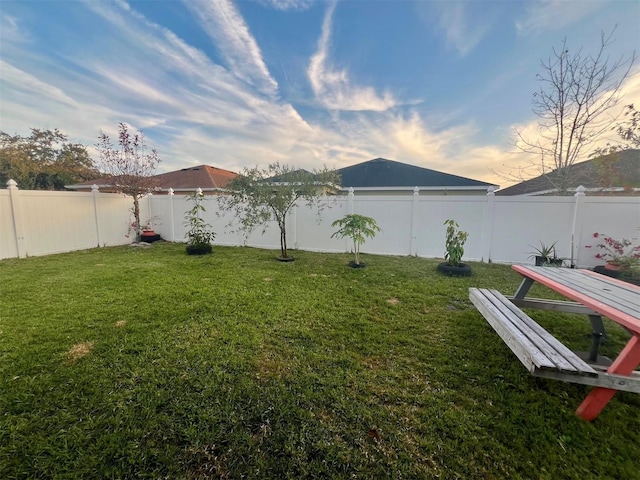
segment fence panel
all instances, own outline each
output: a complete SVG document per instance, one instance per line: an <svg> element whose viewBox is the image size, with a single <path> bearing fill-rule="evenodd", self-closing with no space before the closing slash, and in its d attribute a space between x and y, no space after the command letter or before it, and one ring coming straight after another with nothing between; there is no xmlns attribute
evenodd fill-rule
<svg viewBox="0 0 640 480"><path fill-rule="evenodd" d="M486 197L457 196L425 196L419 198L415 229L417 238L417 249L416 254L421 257L432 258L443 258L445 251L446 228L443 223L450 218L459 223L459 229L470 234L465 245L465 254L463 258L467 260L480 260L482 256L482 236L486 205Z"/></svg>
<svg viewBox="0 0 640 480"><path fill-rule="evenodd" d="M349 250L350 242L344 239L330 238L336 229L330 225L336 220L347 214L347 197L336 197L321 201L322 208L319 215L317 208L307 206L300 202L292 216L295 221L295 228L294 235L288 238L292 245L303 250L329 252L343 252Z"/></svg>
<svg viewBox="0 0 640 480"><path fill-rule="evenodd" d="M131 241L126 237L128 231L130 199L118 194L100 194L77 192L43 191L27 191L15 189L0 191L0 258L10 258L51 254L91 248L99 246L127 244ZM16 231L14 229L14 214Z"/></svg>
<svg viewBox="0 0 640 480"><path fill-rule="evenodd" d="M577 242L576 249L578 265L589 266L602 265L603 261L595 258L595 254L603 251L596 247L597 243L602 243L602 237L599 241L592 235L597 232L614 238L618 240L636 238L636 246L640 237L640 197L584 197L584 207L580 229L576 233ZM585 248L590 244L592 248Z"/></svg>
<svg viewBox="0 0 640 480"><path fill-rule="evenodd" d="M93 197L92 193L71 193L44 191L21 191L19 196L22 216L21 224L25 232L25 256L34 256L89 248L98 246L94 210Z"/></svg>
<svg viewBox="0 0 640 480"><path fill-rule="evenodd" d="M571 239L575 202L575 197L496 197L494 217L492 228L492 241L490 249L490 259L495 262L502 263L532 263L528 257L534 247L540 247L540 241L548 245L556 242L557 255L561 257L569 258L571 253Z"/></svg>
<svg viewBox="0 0 640 480"><path fill-rule="evenodd" d="M400 255L410 255L411 239L410 235L412 214L412 198L410 194L402 197L388 196L355 196L353 203L354 213L374 218L382 231L372 239L367 239L362 249L363 252L379 254Z"/></svg>
<svg viewBox="0 0 640 480"><path fill-rule="evenodd" d="M18 257L18 248L16 234L14 227L13 213L11 203L10 191L8 189L0 190L0 259L7 258L14 258Z"/></svg>
<svg viewBox="0 0 640 480"><path fill-rule="evenodd" d="M594 257L598 249L584 247L597 244L592 233L598 232L618 239L640 237L640 197L509 197L481 196L422 196L408 192L406 196L361 196L335 197L323 200L325 207L318 218L316 208L307 208L302 201L292 211L287 223L288 247L316 251L339 252L352 250L350 240L330 238L334 230L330 223L351 212L373 217L383 230L373 239L367 239L362 251L367 253L401 255L414 254L423 257L442 258L444 254L445 232L444 220L451 218L460 224L460 229L469 232L464 259L472 261L487 260L500 263L532 263L528 257L535 246L556 242L558 256L571 258L576 266L594 266L603 263ZM39 191L24 191L15 188L0 191L0 258L40 255L104 246L127 244L132 241L132 199L119 194ZM205 203L207 211L203 216L216 233L215 245L245 245L273 249L280 248L279 230L274 220L265 224L265 234L260 227L245 239L233 214L221 211L216 196L210 196ZM184 195L156 195L141 199L141 221L152 219L156 231L166 240L181 242L186 240L185 212L193 206Z"/></svg>

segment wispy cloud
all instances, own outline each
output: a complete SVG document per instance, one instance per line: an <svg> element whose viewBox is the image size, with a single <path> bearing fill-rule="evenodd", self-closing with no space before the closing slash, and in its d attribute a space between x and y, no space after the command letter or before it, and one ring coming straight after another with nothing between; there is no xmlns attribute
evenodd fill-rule
<svg viewBox="0 0 640 480"><path fill-rule="evenodd" d="M316 53L312 57L307 71L311 87L319 103L326 108L333 110L362 111L382 111L390 109L398 104L391 93L385 92L379 97L374 88L356 86L351 83L347 69L337 69L331 65L328 58L330 45L333 16L337 3L331 2L328 7L325 14Z"/></svg>
<svg viewBox="0 0 640 480"><path fill-rule="evenodd" d="M205 32L213 41L224 57L230 72L237 76L248 84L253 86L265 95L276 97L278 90L278 85L275 79L271 76L263 59L261 51L244 20L233 4L228 0L219 0L214 2L203 0L189 0L185 3Z"/></svg>
<svg viewBox="0 0 640 480"><path fill-rule="evenodd" d="M33 75L23 71L0 59L0 79L16 93L21 92L27 95L37 94L37 95L66 106L77 107L77 102L70 97L62 90L54 86L52 86L42 81Z"/></svg>
<svg viewBox="0 0 640 480"><path fill-rule="evenodd" d="M459 55L464 57L472 51L480 42L484 37L489 29L490 25L481 21L477 18L470 18L467 2L436 2L435 5L439 12L439 17L438 24L440 28L444 33L448 44L458 51Z"/></svg>
<svg viewBox="0 0 640 480"><path fill-rule="evenodd" d="M527 10L526 16L515 24L517 32L522 35L533 34L549 30L561 30L600 9L606 5L607 0L595 1L578 1L556 0L541 0L537 2L533 2Z"/></svg>
<svg viewBox="0 0 640 480"><path fill-rule="evenodd" d="M313 0L258 0L260 4L279 10L285 11L289 10L296 11L300 11L309 9L313 5Z"/></svg>
<svg viewBox="0 0 640 480"><path fill-rule="evenodd" d="M15 42L21 42L30 40L30 35L22 29L17 17L4 13L0 13L0 28L2 31L2 38L8 40Z"/></svg>
<svg viewBox="0 0 640 480"><path fill-rule="evenodd" d="M450 151L464 134L464 127L438 132L431 130L417 111L345 111L331 118L305 120L293 106L264 95L257 88L242 81L227 68L216 64L203 52L189 45L171 31L151 22L124 3L118 5L90 2L90 9L106 22L101 26L110 32L111 40L97 47L103 54L96 56L82 49L60 52L71 70L55 77L47 77L47 63L36 60L27 71L2 64L3 80L26 89L22 97L3 104L3 111L22 121L27 126L63 126L50 123L55 118L67 118L63 129L88 145L94 144L98 129L111 134L118 121L125 121L145 131L149 144L159 149L164 162L160 167L166 171L185 166L207 163L238 171L245 166L279 161L310 169L322 164L338 168L380 156L455 173L454 164L450 163ZM82 76L73 70L80 67Z"/></svg>
<svg viewBox="0 0 640 480"><path fill-rule="evenodd" d="M400 103L391 93L381 93L372 87L355 85L347 68L337 68L331 61L331 41L336 5L326 4L321 33L309 64L305 63L299 73L307 75L319 108L298 110L278 95L278 86L266 66L261 50L238 10L228 2L188 4L220 52L222 60L182 38L175 31L151 21L126 2L89 2L58 5L62 18L72 8L75 23L49 22L46 32L26 30L27 19L1 20L23 36L9 39L8 29L1 28L0 75L2 91L0 130L24 134L31 127L59 128L76 140L92 146L100 129L112 134L120 120L143 129L150 145L159 149L165 171L205 163L237 171L246 166L277 161L311 169L323 163L338 168L377 157L383 157L482 180L496 181L489 168L515 164L522 158L506 145L486 139L484 127L472 125L463 112L451 120L441 121L459 105L453 99L445 112ZM640 103L638 75L626 81L624 103ZM101 31L89 49L81 41L83 24ZM481 90L500 91L511 79L496 75L493 86L484 84ZM32 48L18 39L31 34L38 43L50 42L46 50ZM458 37L464 34L469 14L462 11ZM479 42L457 40L463 53ZM78 39L71 36L78 26Z"/></svg>

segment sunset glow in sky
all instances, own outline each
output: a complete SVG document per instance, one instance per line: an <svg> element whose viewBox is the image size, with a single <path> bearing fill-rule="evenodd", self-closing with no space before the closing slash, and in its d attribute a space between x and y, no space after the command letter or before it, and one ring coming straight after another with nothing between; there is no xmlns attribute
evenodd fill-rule
<svg viewBox="0 0 640 480"><path fill-rule="evenodd" d="M239 171L244 167L278 161L305 168L341 167L380 157L503 185L510 183L491 172L508 169L530 160L513 148L513 127L532 128L531 94L539 87L536 78L541 59L547 59L566 36L568 47L588 53L597 49L601 32L616 29L610 55L616 59L640 50L640 1L607 1L343 1L271 0L249 1L5 1L0 1L0 131L27 135L30 127L59 129L74 142L95 145L100 130L115 135L118 122L125 122L144 131L148 145L159 150L162 172L203 164ZM636 64L624 85L624 103L640 103L640 70Z"/></svg>

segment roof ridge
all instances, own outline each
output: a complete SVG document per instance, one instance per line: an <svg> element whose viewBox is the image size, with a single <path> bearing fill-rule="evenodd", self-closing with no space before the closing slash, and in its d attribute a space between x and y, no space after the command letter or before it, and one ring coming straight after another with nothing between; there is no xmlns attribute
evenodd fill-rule
<svg viewBox="0 0 640 480"><path fill-rule="evenodd" d="M208 165L205 165L205 170L211 181L214 187L215 188L219 188L218 182L215 180L213 172L210 170L216 168Z"/></svg>

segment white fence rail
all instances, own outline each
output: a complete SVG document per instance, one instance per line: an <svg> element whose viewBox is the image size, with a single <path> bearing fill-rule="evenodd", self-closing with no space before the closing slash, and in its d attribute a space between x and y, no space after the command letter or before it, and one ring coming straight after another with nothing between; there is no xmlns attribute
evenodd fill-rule
<svg viewBox="0 0 640 480"><path fill-rule="evenodd" d="M367 241L362 250L367 253L441 258L444 254L445 220L452 218L469 234L464 259L472 261L490 261L500 263L528 263L532 247L556 242L558 255L570 259L572 264L579 266L592 266L602 263L593 256L598 250L584 247L596 243L592 233L599 232L620 239L640 236L640 197L586 197L581 191L572 197L496 197L491 192L486 196L422 196L416 191L406 196L353 196L328 198L321 215L301 204L295 207L288 219L288 242L290 248L314 251L341 252L351 250L349 240L331 238L333 221L349 213L358 213L375 218L382 230L375 238ZM126 237L130 221L131 199L117 194L64 192L22 191L12 187L0 191L0 258L32 256L102 246L130 243L131 239ZM169 241L184 241L187 229L183 223L184 212L191 206L185 197L176 195L149 196L141 202L142 219L153 218L156 232ZM220 212L215 197L207 197L205 218L217 234L215 243L221 245L245 245L279 249L279 232L274 222L267 224L264 235L260 228L246 239L227 225L234 219L229 213Z"/></svg>

